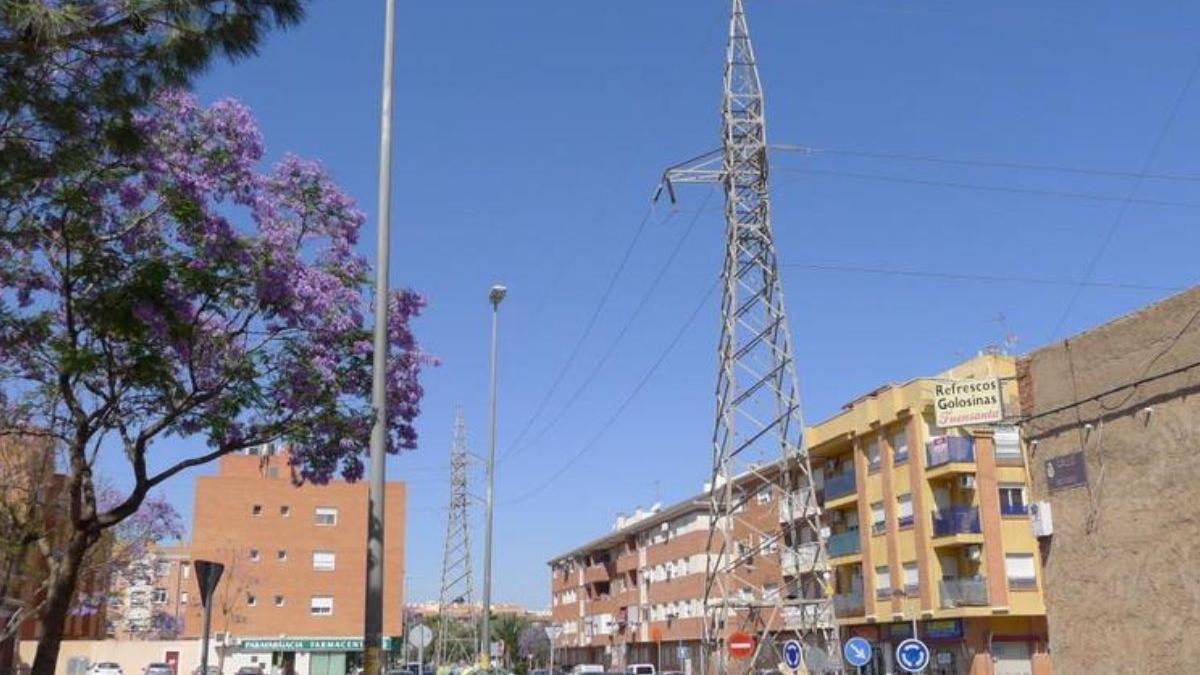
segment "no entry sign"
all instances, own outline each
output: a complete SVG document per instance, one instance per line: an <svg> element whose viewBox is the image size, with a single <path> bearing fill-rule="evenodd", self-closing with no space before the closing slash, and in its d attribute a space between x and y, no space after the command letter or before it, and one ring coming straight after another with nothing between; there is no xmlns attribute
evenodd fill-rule
<svg viewBox="0 0 1200 675"><path fill-rule="evenodd" d="M732 658L741 659L750 657L754 653L755 643L753 637L743 632L736 632L728 639L728 648L729 654Z"/></svg>

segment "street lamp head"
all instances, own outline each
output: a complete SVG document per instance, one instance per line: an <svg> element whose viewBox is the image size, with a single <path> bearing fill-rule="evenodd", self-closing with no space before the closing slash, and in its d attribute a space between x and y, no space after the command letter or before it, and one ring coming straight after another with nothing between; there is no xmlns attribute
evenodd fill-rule
<svg viewBox="0 0 1200 675"><path fill-rule="evenodd" d="M507 294L507 288L502 285L494 285L490 291L489 297L493 306L498 306Z"/></svg>

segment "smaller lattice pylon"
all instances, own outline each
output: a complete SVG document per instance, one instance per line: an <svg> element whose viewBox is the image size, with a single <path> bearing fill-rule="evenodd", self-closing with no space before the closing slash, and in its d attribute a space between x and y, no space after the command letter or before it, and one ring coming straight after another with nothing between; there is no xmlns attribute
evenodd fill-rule
<svg viewBox="0 0 1200 675"><path fill-rule="evenodd" d="M438 626L435 656L438 665L475 663L478 646L478 632L474 615L473 592L468 513L469 502L468 475L470 456L468 452L466 427L461 408L456 407L453 440L450 457L450 479L449 504L438 610Z"/></svg>

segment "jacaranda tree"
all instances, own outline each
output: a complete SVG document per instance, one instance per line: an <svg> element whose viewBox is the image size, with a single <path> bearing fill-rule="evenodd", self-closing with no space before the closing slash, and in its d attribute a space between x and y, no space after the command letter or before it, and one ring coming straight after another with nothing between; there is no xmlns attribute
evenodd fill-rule
<svg viewBox="0 0 1200 675"><path fill-rule="evenodd" d="M38 614L45 628L33 666L34 674L52 674L81 562L104 533L138 512L152 489L184 471L240 449L279 440L290 445L295 477L319 484L339 475L352 480L362 476L372 418L370 403L371 359L369 268L355 249L365 216L317 163L288 155L263 174L259 169L264 144L248 109L228 99L204 108L187 93L169 90L132 118L135 143L128 147L98 150L81 169L58 173L39 182L0 219L0 433L45 434L62 447L70 501L69 534L50 567L45 601ZM389 452L415 447L423 357L409 324L424 306L421 297L405 290L389 296ZM111 506L97 500L95 463L101 455L125 458L129 494Z"/></svg>

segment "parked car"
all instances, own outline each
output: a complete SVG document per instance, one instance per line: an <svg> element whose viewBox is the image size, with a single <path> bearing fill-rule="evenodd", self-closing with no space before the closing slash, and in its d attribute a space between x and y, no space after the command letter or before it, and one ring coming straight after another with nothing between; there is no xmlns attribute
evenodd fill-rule
<svg viewBox="0 0 1200 675"><path fill-rule="evenodd" d="M259 666L242 666L236 671L236 675L264 675L263 667Z"/></svg>
<svg viewBox="0 0 1200 675"><path fill-rule="evenodd" d="M656 669L653 664L645 663L627 665L624 675L656 675Z"/></svg>
<svg viewBox="0 0 1200 675"><path fill-rule="evenodd" d="M121 666L114 662L100 662L91 665L88 671L88 675L124 675Z"/></svg>
<svg viewBox="0 0 1200 675"><path fill-rule="evenodd" d="M170 664L158 662L147 665L143 670L143 675L175 675L174 670Z"/></svg>
<svg viewBox="0 0 1200 675"><path fill-rule="evenodd" d="M222 675L221 670L217 666L211 665L207 668L207 673L202 673L201 669L198 665L192 672L192 675Z"/></svg>
<svg viewBox="0 0 1200 675"><path fill-rule="evenodd" d="M406 669L391 669L387 671L387 675L416 675L416 672Z"/></svg>
<svg viewBox="0 0 1200 675"><path fill-rule="evenodd" d="M601 674L605 672L602 666L598 664L579 664L574 667L572 673L574 675L597 674Z"/></svg>

